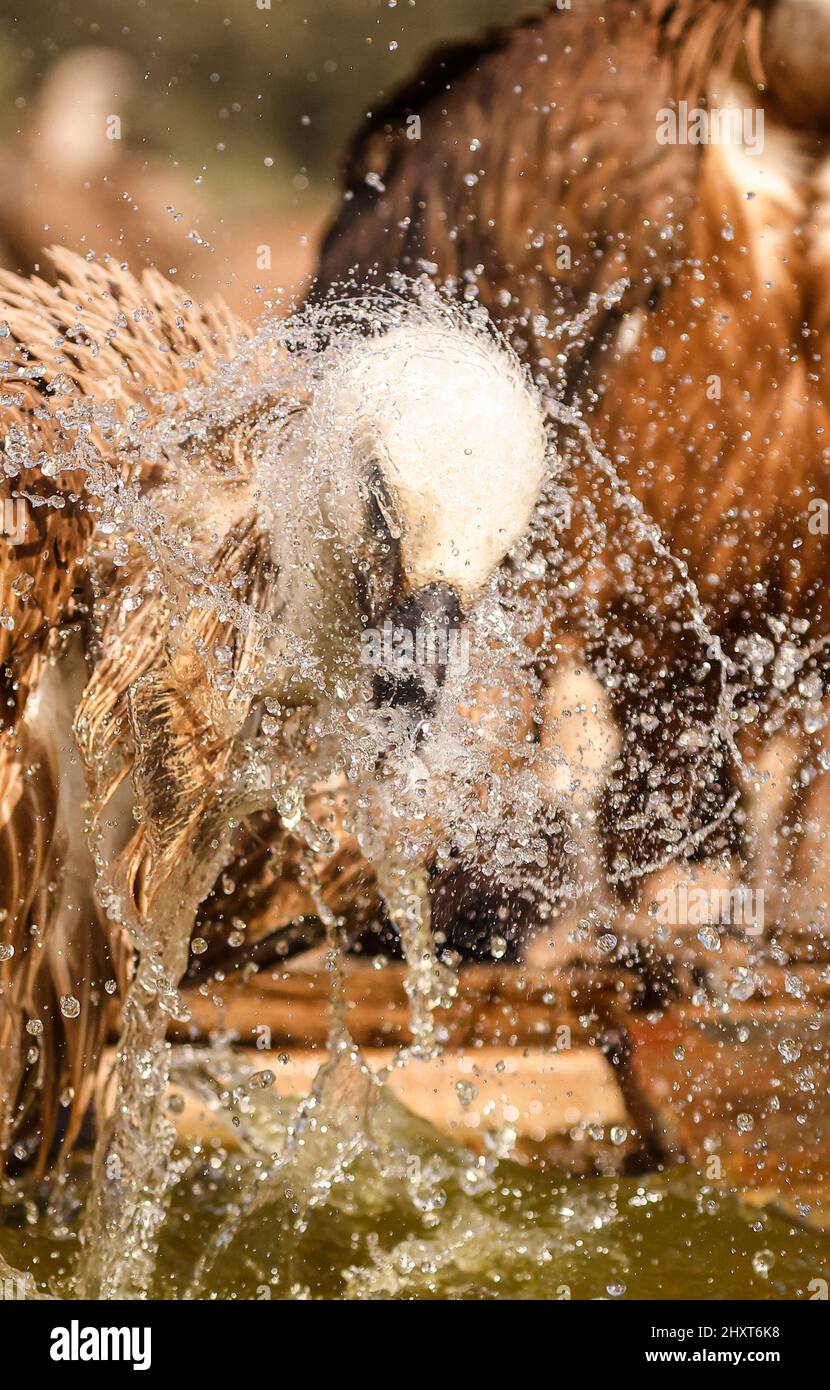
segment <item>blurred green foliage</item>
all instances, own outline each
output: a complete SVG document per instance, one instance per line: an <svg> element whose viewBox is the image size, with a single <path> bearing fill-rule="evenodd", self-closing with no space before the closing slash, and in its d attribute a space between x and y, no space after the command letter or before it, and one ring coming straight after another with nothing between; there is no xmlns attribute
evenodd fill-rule
<svg viewBox="0 0 830 1390"><path fill-rule="evenodd" d="M436 42L475 34L491 23L506 22L527 7L526 0L269 0L226 0L36 0L0 0L0 138L22 138L39 88L54 61L73 48L99 44L127 53L136 64L139 87L126 118L130 143L205 173L215 188L260 192L267 181L273 193L330 196L344 144L364 113L403 80Z"/></svg>

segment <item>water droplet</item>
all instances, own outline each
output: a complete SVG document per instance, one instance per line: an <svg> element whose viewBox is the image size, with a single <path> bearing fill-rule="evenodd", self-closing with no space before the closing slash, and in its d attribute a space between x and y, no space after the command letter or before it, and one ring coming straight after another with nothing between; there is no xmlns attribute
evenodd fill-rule
<svg viewBox="0 0 830 1390"><path fill-rule="evenodd" d="M460 1104L465 1107L469 1105L476 1099L478 1092L473 1082L462 1080L456 1083L456 1092Z"/></svg>
<svg viewBox="0 0 830 1390"><path fill-rule="evenodd" d="M250 1078L249 1084L252 1089L260 1088L264 1089L268 1089L274 1084L275 1078L275 1073L268 1069L264 1069L253 1074Z"/></svg>
<svg viewBox="0 0 830 1390"><path fill-rule="evenodd" d="M797 1061L801 1055L802 1048L800 1043L796 1040L789 1038L785 1038L780 1041L778 1045L778 1051L784 1061L790 1063Z"/></svg>
<svg viewBox="0 0 830 1390"><path fill-rule="evenodd" d="M721 939L717 928L712 925L707 925L702 927L698 933L698 938L707 950L714 951L720 951L721 947Z"/></svg>
<svg viewBox="0 0 830 1390"><path fill-rule="evenodd" d="M68 1019L74 1019L78 1017L80 1013L80 1004L77 998L71 995L63 995L60 999L60 1008L62 1015Z"/></svg>

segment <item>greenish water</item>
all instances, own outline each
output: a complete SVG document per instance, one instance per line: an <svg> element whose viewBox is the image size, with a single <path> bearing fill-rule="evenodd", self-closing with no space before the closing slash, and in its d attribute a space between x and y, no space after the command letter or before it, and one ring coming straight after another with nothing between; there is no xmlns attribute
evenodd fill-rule
<svg viewBox="0 0 830 1390"><path fill-rule="evenodd" d="M324 1117L296 1125L297 1108L243 1097L241 1126L246 1152L229 1153L220 1143L190 1152L166 1222L152 1296L216 1298L591 1299L805 1299L812 1279L830 1279L830 1235L806 1229L771 1211L759 1212L680 1169L653 1177L565 1179L554 1171L455 1148L377 1087L366 1131L345 1127L330 1106ZM33 1193L27 1207L18 1197L0 1215L0 1254L50 1292L71 1298L84 1177L78 1172L64 1190L61 1213L47 1219Z"/></svg>

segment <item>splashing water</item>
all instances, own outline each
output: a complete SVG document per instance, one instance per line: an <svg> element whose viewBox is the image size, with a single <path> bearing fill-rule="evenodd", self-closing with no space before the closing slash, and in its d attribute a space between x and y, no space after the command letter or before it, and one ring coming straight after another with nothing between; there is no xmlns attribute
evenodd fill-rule
<svg viewBox="0 0 830 1390"><path fill-rule="evenodd" d="M241 1120L232 1140L180 1154L187 1171L175 1189L162 1230L152 1296L163 1298L200 1297L247 1299L502 1298L712 1297L712 1270L718 1270L718 1291L726 1298L805 1298L809 1281L828 1270L828 1237L795 1229L782 1215L743 1208L728 1195L680 1171L646 1178L594 1178L587 1183L454 1146L377 1087L369 1118L369 1138L344 1143L339 1155L332 1135L325 1153L315 1146L320 1131L312 1131L284 1172L284 1188L264 1178L301 1126L297 1102L275 1101L258 1074L242 1066L239 1053L182 1048L173 1057L174 1096L196 1094L226 1128L229 1112ZM29 1265L28 1286L43 1295L47 1278L57 1296L76 1295L75 1243L68 1235L22 1225L0 1228L0 1235L15 1266ZM268 1188L259 1205L242 1210L241 1195L261 1184Z"/></svg>
<svg viewBox="0 0 830 1390"><path fill-rule="evenodd" d="M415 324L453 329L468 344L495 342L479 310L458 311L435 294L413 304L390 295L265 324L206 380L196 380L160 410L132 408L123 419L88 399L62 404L62 430L77 441L60 466L81 468L100 509L94 565L102 649L119 641L135 667L126 700L129 752L78 723L92 786L92 841L103 909L137 954L124 1002L111 1108L96 1147L77 1286L85 1297L147 1297L169 1213L194 1158L176 1152L176 1128L163 1103L176 1072L167 1033L170 1021L187 1017L179 992L199 907L234 854L235 836L248 817L267 811L300 847L313 904L327 932L333 987L329 1055L308 1098L286 1120L265 1087L241 1137L256 1156L191 1280L191 1294L198 1297L214 1264L263 1205L289 1195L294 1256L314 1210L340 1197L360 1163L380 1173L379 1190L405 1174L413 1206L429 1217L447 1170L437 1158L434 1173L400 1141L381 1159L392 1128L405 1129L383 1084L366 1066L350 1038L339 989L342 919L327 906L317 872L351 833L372 873L406 961L412 1039L394 1065L435 1056L441 1046L441 1011L458 986L434 941L430 918L430 873L468 856L511 885L546 872L545 828L562 804L551 793L544 757L519 733L522 700L540 690L525 639L533 625L539 535L550 537L550 506L562 492L555 432L574 435L653 568L662 565L673 609L720 671L717 709L698 751L701 766L713 751L743 767L733 733L733 667L712 632L689 574L621 483L578 411L549 399L548 473L530 535L465 614L472 639L467 667L450 671L425 714L378 702L359 654L366 561L354 520L363 488L328 386L370 336ZM470 1203L495 1182L493 1156L468 1162L452 1217L434 1240L405 1238L344 1276L352 1297L388 1296L441 1281L442 1267L474 1273L467 1251L500 1244L505 1232ZM693 850L705 831L688 829L674 804L665 855L611 872L610 880L647 872ZM515 700L496 729L464 715L487 689L505 690L505 669L513 671ZM315 819L313 799L330 782L342 792L346 808L334 834ZM204 1090L231 1062L220 1052L178 1072L180 1083ZM528 1261L554 1261L557 1236L528 1237ZM134 785L121 828L113 833L113 810L127 771ZM556 583L547 569L543 580L567 605L575 585L573 568ZM265 548L244 529L254 513L268 534ZM109 463L88 445L95 434L108 442ZM237 1076L224 1090L249 1096L249 1080ZM198 766L192 749L201 739L211 767ZM281 1131L277 1155L266 1140Z"/></svg>
<svg viewBox="0 0 830 1390"><path fill-rule="evenodd" d="M251 720L252 697L271 687L276 666L288 667L298 684L311 683L320 706L315 733L319 751L338 743L351 751L350 781L377 790L378 760L397 748L410 761L416 745L407 722L365 716L353 732L359 681L337 651L320 652L320 632L330 647L355 639L354 618L319 580L317 572L342 542L342 508L348 508L354 482L343 454L319 442L328 418L316 419L317 439L302 439L308 471L298 471L292 419L302 399L325 377L327 352L309 351L322 325L268 328L220 376L237 390L232 412L211 385L187 401L187 426L168 415L139 441L144 457L180 463L177 487L166 484L150 496L100 467L90 473L90 488L103 499L102 533L118 537L112 547L138 546L144 571L153 575L156 601L165 605L168 642L185 651L190 614L213 608L226 626L253 637L254 656L243 678L224 682L218 642L213 652L202 642L211 703L220 691L235 728L251 724L252 737L240 741L207 805L194 797L185 808L194 837L175 865L165 864L168 808L156 801L159 782L180 772L153 719L159 698L171 701L169 691L152 689L153 673L140 677L130 690L136 800L132 814L146 834L145 873L160 885L136 896L121 856L116 874L99 832L94 842L100 894L110 918L120 922L138 949L138 961L125 1000L113 1106L98 1143L84 1233L83 1293L92 1297L141 1296L148 1287L166 1206L181 1171L171 1160L175 1131L160 1105L169 1080L168 1020L183 1015L176 987L185 970L196 911L229 854L231 815L276 805L283 827L319 853L323 843L305 809L305 797L326 755L322 750L287 785L281 747L262 736L269 725ZM269 519L281 587L276 600L280 620L233 593L233 583L217 583L209 576L186 520L193 463L181 454L183 437L190 447L196 409L199 435L218 428L264 402L276 401L255 445L255 490ZM435 956L430 930L426 878L364 814L360 846L377 868L379 886L408 961L414 1054L435 1052L433 1013L454 985ZM313 1109L325 1107L333 1089L325 1072L303 1118L297 1145L307 1145ZM279 370L260 382L258 399L250 394L251 363L262 356ZM349 1054L342 1023L333 1025L332 1041L341 1053L332 1064L338 1078ZM383 306L382 323L387 331L411 312L393 303ZM376 817L389 808L390 788L373 797ZM106 768L92 767L100 782L106 782ZM283 359L286 346L292 350L289 370ZM446 319L447 310L437 304L433 312Z"/></svg>

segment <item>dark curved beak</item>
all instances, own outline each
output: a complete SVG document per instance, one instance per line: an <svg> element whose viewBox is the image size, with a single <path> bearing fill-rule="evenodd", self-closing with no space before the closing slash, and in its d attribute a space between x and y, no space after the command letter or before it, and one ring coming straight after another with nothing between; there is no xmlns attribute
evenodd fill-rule
<svg viewBox="0 0 830 1390"><path fill-rule="evenodd" d="M451 587L435 583L414 591L385 615L381 625L364 632L364 658L374 666L373 689L376 704L392 707L408 707L420 713L431 712L450 665L465 658L461 626L463 614L458 596Z"/></svg>

